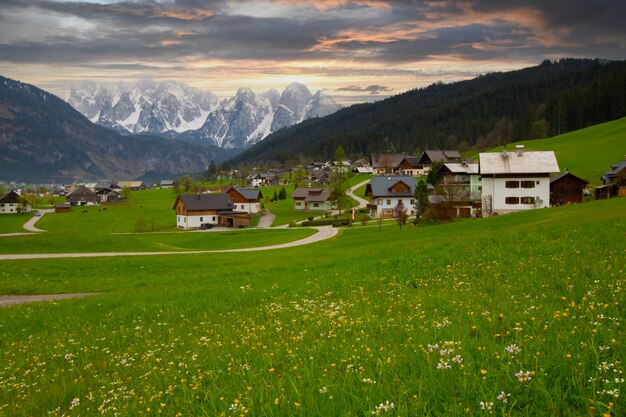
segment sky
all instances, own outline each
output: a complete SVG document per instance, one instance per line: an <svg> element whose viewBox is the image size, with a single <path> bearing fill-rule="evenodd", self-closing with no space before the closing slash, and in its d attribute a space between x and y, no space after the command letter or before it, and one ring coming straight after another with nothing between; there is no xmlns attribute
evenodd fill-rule
<svg viewBox="0 0 626 417"><path fill-rule="evenodd" d="M626 0L466 0L462 1L308 0L146 0L128 1L106 0L0 0L0 75L32 84L66 98L70 87L84 80L111 82L146 79L179 81L223 97L233 96L239 87L249 87L259 92L274 88L281 90L292 82L304 83L313 91L321 89L345 104L375 100L440 81L449 82L471 78L488 72L513 70L538 64L545 59L584 57L622 60L626 58Z"/></svg>

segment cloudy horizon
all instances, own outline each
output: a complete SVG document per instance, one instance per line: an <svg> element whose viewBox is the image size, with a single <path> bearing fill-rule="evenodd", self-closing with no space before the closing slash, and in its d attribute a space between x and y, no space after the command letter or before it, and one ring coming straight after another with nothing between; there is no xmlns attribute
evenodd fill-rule
<svg viewBox="0 0 626 417"><path fill-rule="evenodd" d="M233 1L229 0L141 0L137 1L95 0L3 0L0 15L0 75L31 83L66 98L70 86L85 80L112 82L146 79L178 81L211 92L219 97L231 97L240 86L263 92L273 87L280 90L293 82L303 83L314 91L321 89L345 102L371 101L437 82L451 82L471 78L483 73L513 70L536 65L544 60L568 57L585 58L624 59L626 50L626 3L612 0L588 1L520 1L470 0L466 1L300 0Z"/></svg>

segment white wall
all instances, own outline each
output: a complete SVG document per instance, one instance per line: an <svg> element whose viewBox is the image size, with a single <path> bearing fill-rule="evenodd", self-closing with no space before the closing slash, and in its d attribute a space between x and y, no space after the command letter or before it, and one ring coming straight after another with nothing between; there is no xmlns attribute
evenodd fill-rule
<svg viewBox="0 0 626 417"><path fill-rule="evenodd" d="M218 214L203 215L199 216L191 215L186 216L184 215L177 214L177 228L188 229L199 228L201 224L208 223L216 225L218 222Z"/></svg>
<svg viewBox="0 0 626 417"><path fill-rule="evenodd" d="M370 210L370 216L379 218L384 212L393 213L393 209L398 205L398 200L402 200L402 204L406 210L408 216L415 215L415 202L413 197L405 197L401 198L395 197L388 197L384 198L371 198L371 205L377 205L376 211ZM390 203L387 201L390 200ZM378 202L381 201L381 204Z"/></svg>
<svg viewBox="0 0 626 417"><path fill-rule="evenodd" d="M483 203L486 196L492 195L492 211L501 214L518 211L538 208L549 207L550 187L550 182L549 177L528 177L494 178L486 175L482 177L482 193ZM535 197L535 204L506 204L506 197ZM506 188L506 181L534 181L534 188ZM488 215L484 209L483 210L484 215Z"/></svg>
<svg viewBox="0 0 626 417"><path fill-rule="evenodd" d="M260 212L260 206L261 206L259 202L255 202L257 203L233 203L234 207L233 211L248 213L252 213L252 214Z"/></svg>
<svg viewBox="0 0 626 417"><path fill-rule="evenodd" d="M0 214L15 214L19 212L18 209L18 205L16 202L15 204L11 203L4 203L0 204ZM22 209L22 213L27 213L32 211L31 205L27 205Z"/></svg>

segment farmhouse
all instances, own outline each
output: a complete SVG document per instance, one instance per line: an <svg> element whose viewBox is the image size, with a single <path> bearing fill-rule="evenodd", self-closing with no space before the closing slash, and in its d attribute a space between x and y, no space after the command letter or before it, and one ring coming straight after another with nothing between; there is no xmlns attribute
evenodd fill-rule
<svg viewBox="0 0 626 417"><path fill-rule="evenodd" d="M424 167L425 173L428 173L430 166L433 162L452 163L461 163L461 156L459 151L453 150L427 150L423 152L418 161L419 165Z"/></svg>
<svg viewBox="0 0 626 417"><path fill-rule="evenodd" d="M482 213L484 217L496 214L503 214L518 211L546 207L550 207L550 173L560 172L554 151L536 152L525 151L523 145L517 145L515 153L509 153L506 149L498 153L480 153L480 172L482 180Z"/></svg>
<svg viewBox="0 0 626 417"><path fill-rule="evenodd" d="M249 226L249 217L246 213L234 211L234 205L229 195L224 193L217 194L179 194L174 204L173 209L175 210L177 219L176 223L178 228L185 229L191 229L200 228L202 224L207 224L231 227L244 227Z"/></svg>
<svg viewBox="0 0 626 417"><path fill-rule="evenodd" d="M252 174L247 177L248 184L252 187L258 187L267 186L278 185L279 178L276 174L272 173L259 173L257 174Z"/></svg>
<svg viewBox="0 0 626 417"><path fill-rule="evenodd" d="M550 205L553 206L576 203L582 202L583 194L583 189L588 185L588 181L580 178L568 172L564 172L555 176L550 179Z"/></svg>
<svg viewBox="0 0 626 417"><path fill-rule="evenodd" d="M96 195L97 195L101 203L116 203L120 201L121 197L119 193L115 190L113 190L109 188L107 188L96 191Z"/></svg>
<svg viewBox="0 0 626 417"><path fill-rule="evenodd" d="M245 213L253 214L260 212L261 206L260 202L263 196L260 190L247 188L230 187L225 191L230 197L235 209Z"/></svg>
<svg viewBox="0 0 626 417"><path fill-rule="evenodd" d="M300 188L295 189L290 196L295 200L295 210L327 211L336 208L336 202L332 197L332 190L328 188Z"/></svg>
<svg viewBox="0 0 626 417"><path fill-rule="evenodd" d="M100 199L95 192L88 188L84 186L79 186L68 194L65 201L73 206L92 205L97 205L100 203Z"/></svg>
<svg viewBox="0 0 626 417"><path fill-rule="evenodd" d="M407 210L407 214L411 215L415 215L415 203L414 196L417 180L411 176L375 176L366 186L365 195L370 198L369 208L371 217L384 218L390 218L394 217L394 208L400 204Z"/></svg>
<svg viewBox="0 0 626 417"><path fill-rule="evenodd" d="M9 192L0 199L0 214L7 214L24 213L31 212L32 209L30 204L18 194L14 189Z"/></svg>
<svg viewBox="0 0 626 417"><path fill-rule="evenodd" d="M387 174L398 173L400 169L400 165L405 158L405 155L401 153L371 153L371 164L374 174Z"/></svg>
<svg viewBox="0 0 626 417"><path fill-rule="evenodd" d="M146 189L150 188L142 181L117 181L115 184L118 189L128 188L132 190L133 191L137 191Z"/></svg>
<svg viewBox="0 0 626 417"><path fill-rule="evenodd" d="M603 185L595 188L596 194L596 199L605 199L620 195L621 196L626 196L626 159L616 164L612 165L610 170L603 174L601 178Z"/></svg>
<svg viewBox="0 0 626 417"><path fill-rule="evenodd" d="M445 163L441 168L440 172L442 175L441 185L447 189L449 195L453 201L472 200L480 200L481 196L481 184L479 172L479 164L467 163Z"/></svg>

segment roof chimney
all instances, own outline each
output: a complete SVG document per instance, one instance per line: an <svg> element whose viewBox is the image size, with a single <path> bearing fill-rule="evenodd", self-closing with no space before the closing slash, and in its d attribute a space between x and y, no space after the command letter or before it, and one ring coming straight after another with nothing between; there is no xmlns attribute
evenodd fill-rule
<svg viewBox="0 0 626 417"><path fill-rule="evenodd" d="M524 145L516 145L516 152L517 156L522 156L524 152Z"/></svg>

